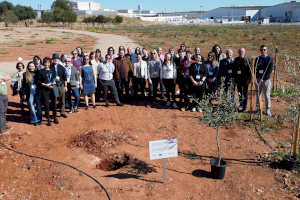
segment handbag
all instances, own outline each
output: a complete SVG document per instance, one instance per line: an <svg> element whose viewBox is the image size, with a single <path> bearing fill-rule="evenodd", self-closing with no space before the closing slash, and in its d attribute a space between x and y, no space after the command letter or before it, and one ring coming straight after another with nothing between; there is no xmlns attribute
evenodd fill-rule
<svg viewBox="0 0 300 200"><path fill-rule="evenodd" d="M70 80L70 86L72 87L76 87L77 85L77 81L75 80Z"/></svg>

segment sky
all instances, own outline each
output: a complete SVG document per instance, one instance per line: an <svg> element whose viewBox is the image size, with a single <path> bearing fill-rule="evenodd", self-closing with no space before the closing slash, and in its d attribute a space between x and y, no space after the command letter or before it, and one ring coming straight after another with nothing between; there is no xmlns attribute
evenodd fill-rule
<svg viewBox="0 0 300 200"><path fill-rule="evenodd" d="M154 10L154 12L180 12L193 11L198 11L202 10L207 11L220 7L242 6L246 6L251 5L256 6L263 5L270 6L287 2L291 1L279 0L263 0L265 1L257 0L252 0L247 2L238 0L212 0L208 1L202 0L191 0L186 3L188 1L179 0L175 0L171 1L167 0L161 1L163 0L149 0L145 1L129 0L92 0L92 2L99 3L101 8L120 9L130 9L137 10L138 5L142 5L142 10ZM40 4L43 10L51 9L49 8L54 0L26 0L28 1L20 0L6 0L16 5L18 4L26 6L30 6L34 9L38 9L38 5Z"/></svg>

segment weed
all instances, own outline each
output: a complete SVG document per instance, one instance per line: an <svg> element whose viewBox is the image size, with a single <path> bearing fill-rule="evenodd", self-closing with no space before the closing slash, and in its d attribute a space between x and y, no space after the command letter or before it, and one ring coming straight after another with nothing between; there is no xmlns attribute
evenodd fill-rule
<svg viewBox="0 0 300 200"><path fill-rule="evenodd" d="M267 40L267 38L265 37L263 37L263 40Z"/></svg>
<svg viewBox="0 0 300 200"><path fill-rule="evenodd" d="M276 143L280 146L284 146L285 144L284 143L280 141L276 141Z"/></svg>
<svg viewBox="0 0 300 200"><path fill-rule="evenodd" d="M5 37L9 37L9 35L5 35Z"/></svg>
<svg viewBox="0 0 300 200"><path fill-rule="evenodd" d="M46 44L55 44L56 42L56 40L52 39L46 39Z"/></svg>
<svg viewBox="0 0 300 200"><path fill-rule="evenodd" d="M248 32L244 32L244 37L249 37L249 33Z"/></svg>
<svg viewBox="0 0 300 200"><path fill-rule="evenodd" d="M178 117L176 115L172 115L172 119L176 119Z"/></svg>
<svg viewBox="0 0 300 200"><path fill-rule="evenodd" d="M79 176L83 176L85 174L81 172L80 171Z"/></svg>
<svg viewBox="0 0 300 200"><path fill-rule="evenodd" d="M263 127L259 129L261 130L261 131L269 133L271 130L271 129L267 127Z"/></svg>
<svg viewBox="0 0 300 200"><path fill-rule="evenodd" d="M74 157L70 160L77 160L78 158L79 157Z"/></svg>
<svg viewBox="0 0 300 200"><path fill-rule="evenodd" d="M199 42L201 43L205 43L206 41L207 40L203 39Z"/></svg>
<svg viewBox="0 0 300 200"><path fill-rule="evenodd" d="M66 187L68 185L66 183L60 182L59 182L58 186L59 188Z"/></svg>
<svg viewBox="0 0 300 200"><path fill-rule="evenodd" d="M9 53L10 52L1 52L0 54L1 54L5 55Z"/></svg>
<svg viewBox="0 0 300 200"><path fill-rule="evenodd" d="M35 43L26 43L26 45L35 45Z"/></svg>
<svg viewBox="0 0 300 200"><path fill-rule="evenodd" d="M46 30L49 32L56 32L50 29Z"/></svg>
<svg viewBox="0 0 300 200"><path fill-rule="evenodd" d="M191 151L189 151L188 154L187 158L191 160L195 160L199 158L197 157L195 152Z"/></svg>

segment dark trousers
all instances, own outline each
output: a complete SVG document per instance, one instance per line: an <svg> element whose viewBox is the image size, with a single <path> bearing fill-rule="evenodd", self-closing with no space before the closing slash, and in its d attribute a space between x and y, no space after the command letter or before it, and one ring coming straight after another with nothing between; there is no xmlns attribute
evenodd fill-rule
<svg viewBox="0 0 300 200"><path fill-rule="evenodd" d="M24 99L25 101L24 96L21 91L20 89L19 93L20 99L20 104L21 112L25 111L24 110Z"/></svg>
<svg viewBox="0 0 300 200"><path fill-rule="evenodd" d="M152 82L152 84L149 84L149 102L153 102L156 101L157 93L158 89L156 88L158 88L159 78L151 78Z"/></svg>
<svg viewBox="0 0 300 200"><path fill-rule="evenodd" d="M201 86L193 86L193 97L196 99L198 99L198 101L202 101L203 97L203 85ZM194 101L193 100L192 107L196 107L197 103Z"/></svg>
<svg viewBox="0 0 300 200"><path fill-rule="evenodd" d="M48 91L42 90L42 97L44 106L45 114L47 119L50 120L50 115L49 113L50 109L49 102L51 99L51 106L53 113L53 117L56 118L57 116L57 112L56 97L54 96L53 89L50 91Z"/></svg>
<svg viewBox="0 0 300 200"><path fill-rule="evenodd" d="M101 80L99 79L101 89L103 93L103 98L107 104L109 103L107 99L108 90L110 90L114 98L116 103L119 104L120 102L118 95L118 94L115 84L113 80Z"/></svg>
<svg viewBox="0 0 300 200"><path fill-rule="evenodd" d="M8 96L6 95L0 95L0 130L6 129L5 128L5 127L7 124L6 120L6 116L8 104Z"/></svg>
<svg viewBox="0 0 300 200"><path fill-rule="evenodd" d="M247 105L248 95L248 85L246 81L244 82L239 82L237 83L237 87L239 95L239 99L240 105L241 107L242 105L243 109L246 109Z"/></svg>
<svg viewBox="0 0 300 200"><path fill-rule="evenodd" d="M181 81L179 83L180 91L180 103L181 107L186 106L184 107L188 106L189 100L188 95L191 95L192 91L193 92L192 88L192 84L189 78L183 78L179 80Z"/></svg>
<svg viewBox="0 0 300 200"><path fill-rule="evenodd" d="M165 88L164 84L162 84L160 83L161 96L164 97L165 96L164 92Z"/></svg>
<svg viewBox="0 0 300 200"><path fill-rule="evenodd" d="M98 87L96 89L95 98L100 100L101 96L101 87ZM97 81L97 85L99 86L100 84L100 80L98 77Z"/></svg>
<svg viewBox="0 0 300 200"><path fill-rule="evenodd" d="M166 95L167 101L171 101L171 97L172 97L173 102L176 102L175 93L175 87L176 85L174 83L174 79L163 79L163 82L165 86L166 90ZM171 92L171 96L170 95Z"/></svg>
<svg viewBox="0 0 300 200"><path fill-rule="evenodd" d="M66 100L64 88L65 87L63 83L58 89L59 95L59 97L58 97L60 101L60 110L61 114L65 114L65 100Z"/></svg>
<svg viewBox="0 0 300 200"><path fill-rule="evenodd" d="M138 94L138 87L140 87L141 95L142 97L146 96L144 95L145 83L146 83L144 78L133 78L133 83L134 93L136 97Z"/></svg>
<svg viewBox="0 0 300 200"><path fill-rule="evenodd" d="M125 86L125 91L128 98L129 94L129 87L130 79L126 80L125 78L120 78L119 80L115 82L115 85L117 89L119 98L122 98L124 101L123 94L123 89Z"/></svg>

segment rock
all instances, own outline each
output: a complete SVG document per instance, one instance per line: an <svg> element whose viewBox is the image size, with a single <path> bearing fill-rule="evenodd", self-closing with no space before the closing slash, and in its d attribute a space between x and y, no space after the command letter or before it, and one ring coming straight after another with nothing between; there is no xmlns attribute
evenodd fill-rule
<svg viewBox="0 0 300 200"><path fill-rule="evenodd" d="M26 131L25 134L29 135L33 134L29 131Z"/></svg>

